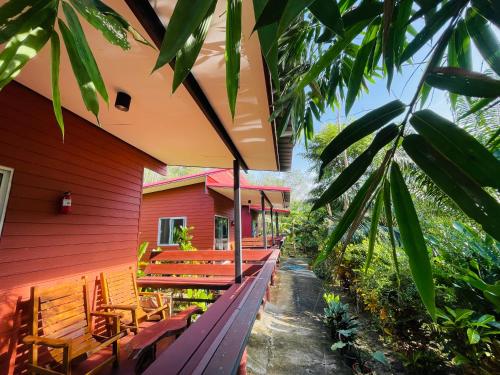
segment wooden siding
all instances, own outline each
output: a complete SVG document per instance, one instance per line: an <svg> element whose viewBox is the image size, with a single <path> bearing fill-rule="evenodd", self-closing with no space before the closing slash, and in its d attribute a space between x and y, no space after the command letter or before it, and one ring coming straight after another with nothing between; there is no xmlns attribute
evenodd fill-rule
<svg viewBox="0 0 500 375"><path fill-rule="evenodd" d="M230 249L234 249L234 225L231 224L234 223L234 202L226 197L220 194L209 189L210 193L214 200L214 207L215 215L219 215L221 216L228 217L229 221L229 235ZM212 237L215 238L215 233L213 233Z"/></svg>
<svg viewBox="0 0 500 375"><path fill-rule="evenodd" d="M252 214L250 209L249 206L242 206L242 237L245 238L252 237Z"/></svg>
<svg viewBox="0 0 500 375"><path fill-rule="evenodd" d="M213 247L214 229L214 205L213 196L206 192L203 182L178 188L143 195L143 204L141 209L140 232L139 237L141 243L145 241L149 242L149 250L158 246L157 242L158 234L158 220L162 217L187 217L187 227L194 227L192 233L194 237L192 242L195 247L199 249L209 249ZM163 246L162 249L174 249L179 248L176 246Z"/></svg>
<svg viewBox="0 0 500 375"><path fill-rule="evenodd" d="M54 117L51 102L15 82L8 85L0 94L0 164L14 169L12 185L3 230L0 236L0 368L7 369L9 363L19 362L26 353L16 353L19 337L28 317L23 312L29 293L29 286L55 283L67 279L77 279L85 274L92 283L100 271L135 264L144 167L161 170L162 164L72 113L64 111L66 133L64 144ZM72 191L72 214L64 215L57 213L61 196L64 191ZM91 288L91 296L99 293Z"/></svg>

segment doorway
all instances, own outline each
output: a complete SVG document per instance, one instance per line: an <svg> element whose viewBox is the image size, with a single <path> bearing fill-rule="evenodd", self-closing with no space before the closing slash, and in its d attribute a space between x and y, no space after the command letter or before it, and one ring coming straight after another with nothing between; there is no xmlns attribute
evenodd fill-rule
<svg viewBox="0 0 500 375"><path fill-rule="evenodd" d="M216 215L215 218L215 250L229 250L229 219L226 217Z"/></svg>

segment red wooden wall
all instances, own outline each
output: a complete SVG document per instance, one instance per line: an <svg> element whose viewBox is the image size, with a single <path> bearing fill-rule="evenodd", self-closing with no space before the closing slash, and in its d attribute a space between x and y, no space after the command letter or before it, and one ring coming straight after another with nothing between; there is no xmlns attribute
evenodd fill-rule
<svg viewBox="0 0 500 375"><path fill-rule="evenodd" d="M242 206L241 213L242 211L242 237L244 238L248 237L252 237L252 215L249 206Z"/></svg>
<svg viewBox="0 0 500 375"><path fill-rule="evenodd" d="M15 349L19 339L18 334L29 317L24 314L30 286L37 284L50 284L62 279L79 278L85 274L92 284L101 270L135 264L141 199L142 180L144 167L160 170L162 165L145 154L71 113L65 111L66 136L63 144L60 132L54 118L51 102L17 83L10 83L0 94L0 165L14 168L13 179L3 230L0 236L0 369L6 371L15 362L21 363L28 353L16 353ZM73 200L72 214L64 215L58 213L59 198L64 191L71 191Z"/></svg>
<svg viewBox="0 0 500 375"><path fill-rule="evenodd" d="M143 195L143 204L141 210L140 233L139 237L141 243L145 241L149 242L149 249L157 248L158 228L158 220L162 217L187 217L187 227L195 227L191 233L193 236L192 244L198 249L213 249L214 245L214 216L219 215L228 217L230 223L234 220L233 201L209 189L206 192L204 182L195 184ZM230 242L234 244L234 226L230 226ZM161 246L165 250L178 248L177 246Z"/></svg>

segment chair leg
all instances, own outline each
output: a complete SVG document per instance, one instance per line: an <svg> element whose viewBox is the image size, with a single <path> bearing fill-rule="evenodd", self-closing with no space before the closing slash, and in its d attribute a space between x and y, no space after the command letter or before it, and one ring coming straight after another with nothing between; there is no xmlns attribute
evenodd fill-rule
<svg viewBox="0 0 500 375"><path fill-rule="evenodd" d="M113 356L114 356L113 367L115 368L119 367L119 345L118 340L114 342L113 342L112 346Z"/></svg>

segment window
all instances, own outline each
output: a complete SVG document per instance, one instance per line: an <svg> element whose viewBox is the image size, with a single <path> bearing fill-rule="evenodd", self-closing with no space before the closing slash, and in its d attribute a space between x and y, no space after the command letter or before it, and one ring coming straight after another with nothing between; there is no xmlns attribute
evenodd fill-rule
<svg viewBox="0 0 500 375"><path fill-rule="evenodd" d="M215 216L215 250L229 250L229 221L227 217L219 216Z"/></svg>
<svg viewBox="0 0 500 375"><path fill-rule="evenodd" d="M158 225L158 246L170 246L177 245L175 238L175 232L178 228L186 226L186 217L174 217L172 218L160 218Z"/></svg>
<svg viewBox="0 0 500 375"><path fill-rule="evenodd" d="M4 220L7 206L10 189L13 171L13 169L1 166L0 167L0 236L1 234Z"/></svg>

